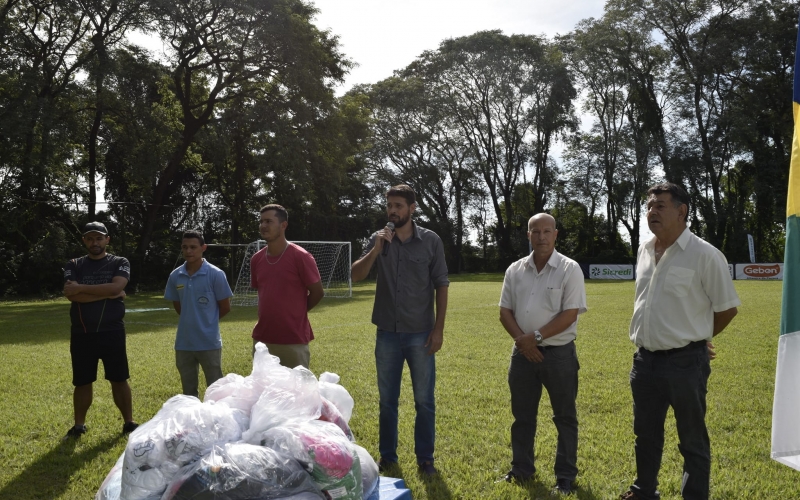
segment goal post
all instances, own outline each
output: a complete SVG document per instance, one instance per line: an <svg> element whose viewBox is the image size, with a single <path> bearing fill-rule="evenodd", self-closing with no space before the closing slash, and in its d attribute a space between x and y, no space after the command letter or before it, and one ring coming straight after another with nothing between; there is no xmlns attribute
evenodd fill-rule
<svg viewBox="0 0 800 500"><path fill-rule="evenodd" d="M350 271L351 261L351 242L315 241L291 241L295 244L307 250L314 258L321 276L321 280L326 297L343 298L348 298L352 296L352 284ZM234 294L231 300L232 305L243 306L253 306L258 304L257 290L250 287L250 261L252 256L266 245L265 240L257 240L247 245L234 288Z"/></svg>

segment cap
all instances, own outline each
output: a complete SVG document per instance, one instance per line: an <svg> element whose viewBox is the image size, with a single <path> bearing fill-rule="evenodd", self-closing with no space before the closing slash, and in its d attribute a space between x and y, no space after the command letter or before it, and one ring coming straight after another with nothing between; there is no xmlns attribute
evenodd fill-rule
<svg viewBox="0 0 800 500"><path fill-rule="evenodd" d="M88 233L92 232L96 232L107 236L108 232L105 225L99 222L90 222L85 225L83 233L84 237Z"/></svg>

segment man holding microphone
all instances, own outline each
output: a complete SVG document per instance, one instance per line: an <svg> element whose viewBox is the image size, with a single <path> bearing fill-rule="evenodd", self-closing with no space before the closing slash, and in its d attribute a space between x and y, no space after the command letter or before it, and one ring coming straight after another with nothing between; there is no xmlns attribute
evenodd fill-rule
<svg viewBox="0 0 800 500"><path fill-rule="evenodd" d="M442 241L434 232L418 226L410 219L416 207L415 191L405 184L391 187L386 195L389 224L372 235L361 257L352 265L351 274L353 282L362 281L376 262L378 275L372 321L377 327L375 354L380 404L379 427L379 467L382 473L397 464L398 424L398 409L403 367L407 361L412 381L416 411L415 430L415 452L420 473L430 476L438 473L434 466L435 418L435 354L442 346L449 282Z"/></svg>

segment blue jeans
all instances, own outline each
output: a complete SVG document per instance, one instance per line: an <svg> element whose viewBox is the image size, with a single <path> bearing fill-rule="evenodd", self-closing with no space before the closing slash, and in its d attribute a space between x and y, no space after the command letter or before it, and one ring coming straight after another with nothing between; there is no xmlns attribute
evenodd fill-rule
<svg viewBox="0 0 800 500"><path fill-rule="evenodd" d="M404 362L408 363L412 383L416 414L415 427L415 453L419 464L433 459L435 436L435 355L428 355L429 348L424 346L430 332L412 333L389 332L378 329L375 348L376 366L380 403L379 424L379 451L382 458L390 462L397 462L398 428L398 408Z"/></svg>
<svg viewBox="0 0 800 500"><path fill-rule="evenodd" d="M631 489L644 499L651 500L660 498L657 478L661 463L664 443L664 426L668 407L673 407L679 441L679 449L684 459L684 470L681 492L684 499L708 499L711 459L710 442L705 422L707 383L711 370L706 346L668 354L638 349L634 356L630 379L633 399L635 446L637 477Z"/></svg>
<svg viewBox="0 0 800 500"><path fill-rule="evenodd" d="M508 372L508 381L511 394L511 407L514 420L511 429L512 463L512 472L523 478L532 476L535 472L534 459L534 442L537 424L537 415L543 387L547 390L553 411L552 419L556 427L558 434L555 464L554 470L556 477L574 481L577 474L578 425L576 403L578 388L578 376L579 366L574 341L563 346L542 348L544 359L540 364L529 361L514 347Z"/></svg>

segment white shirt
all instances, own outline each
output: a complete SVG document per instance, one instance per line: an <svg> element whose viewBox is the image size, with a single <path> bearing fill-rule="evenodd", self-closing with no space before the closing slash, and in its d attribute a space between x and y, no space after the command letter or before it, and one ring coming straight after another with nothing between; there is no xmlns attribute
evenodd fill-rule
<svg viewBox="0 0 800 500"><path fill-rule="evenodd" d="M499 306L512 310L518 326L526 333L531 333L543 327L564 310L578 309L579 315L587 311L583 272L575 261L561 255L554 250L541 272L537 271L532 254L513 263L506 269ZM542 346L555 346L564 345L576 339L577 319L566 330L543 341Z"/></svg>
<svg viewBox="0 0 800 500"><path fill-rule="evenodd" d="M713 313L727 310L741 304L732 282L727 262L722 252L692 233L687 227L676 241L667 249L657 265L655 258L655 237L639 246L637 258L634 310L629 333L633 344L651 351L683 347L692 341L709 340L713 337Z"/></svg>

